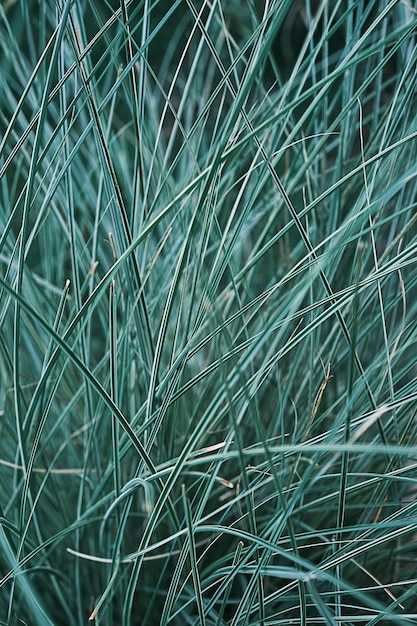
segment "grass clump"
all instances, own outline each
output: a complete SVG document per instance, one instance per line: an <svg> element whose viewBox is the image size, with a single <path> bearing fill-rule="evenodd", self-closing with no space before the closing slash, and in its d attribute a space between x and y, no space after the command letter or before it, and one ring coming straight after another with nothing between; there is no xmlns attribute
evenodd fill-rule
<svg viewBox="0 0 417 626"><path fill-rule="evenodd" d="M33 2L3 2L0 9L1 46L0 171L0 390L1 406L0 469L0 624L137 625L414 624L416 619L416 367L415 363L416 271L416 10L407 2L318 1L276 2L112 2L40 0Z"/></svg>

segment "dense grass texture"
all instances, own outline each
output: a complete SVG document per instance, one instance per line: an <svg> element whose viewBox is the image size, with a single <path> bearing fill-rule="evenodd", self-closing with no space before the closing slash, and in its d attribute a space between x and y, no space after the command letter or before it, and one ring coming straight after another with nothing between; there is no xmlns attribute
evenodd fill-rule
<svg viewBox="0 0 417 626"><path fill-rule="evenodd" d="M411 0L198 0L2 0L0 12L0 624L10 626L157 626L224 626L416 624L417 618L417 368L416 364L417 256L417 11Z"/></svg>

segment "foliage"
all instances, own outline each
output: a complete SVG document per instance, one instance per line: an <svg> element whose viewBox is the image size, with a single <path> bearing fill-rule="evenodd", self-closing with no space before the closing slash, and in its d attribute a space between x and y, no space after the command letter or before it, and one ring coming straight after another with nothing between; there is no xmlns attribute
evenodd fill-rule
<svg viewBox="0 0 417 626"><path fill-rule="evenodd" d="M416 521L416 263L416 10L407 1L194 1L4 0L0 9L1 81L0 136L0 412L0 624L63 625L142 625L413 624L417 618Z"/></svg>

